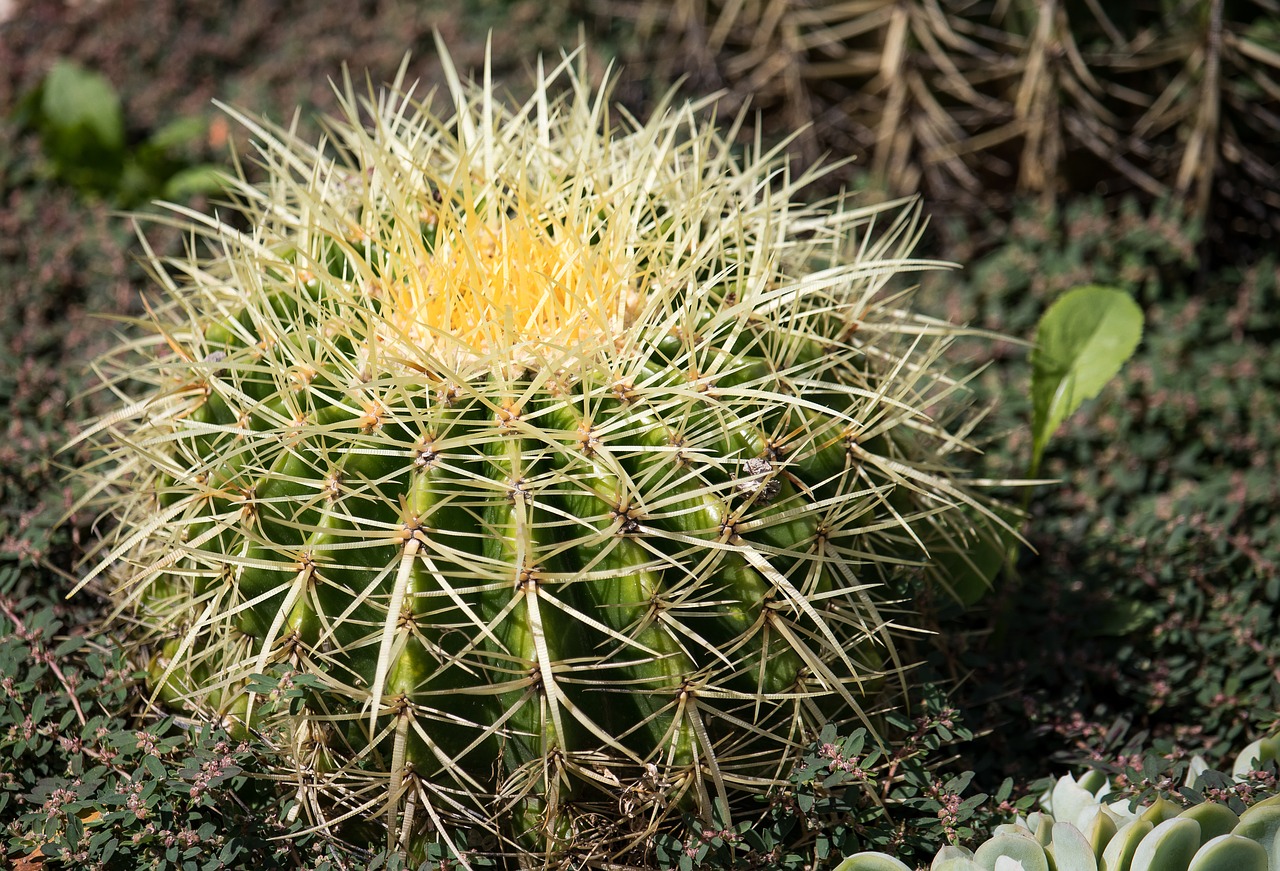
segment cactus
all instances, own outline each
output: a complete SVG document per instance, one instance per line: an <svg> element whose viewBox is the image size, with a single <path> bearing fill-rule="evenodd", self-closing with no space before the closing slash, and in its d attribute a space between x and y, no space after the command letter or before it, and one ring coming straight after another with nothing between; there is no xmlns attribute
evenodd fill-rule
<svg viewBox="0 0 1280 871"><path fill-rule="evenodd" d="M392 847L465 853L461 830L481 831L497 849L559 862L573 850L627 851L672 812L731 808L785 776L798 749L827 722L868 724L901 683L895 636L903 578L950 585L934 557L961 552L995 513L951 462L971 421L940 358L955 328L911 312L897 276L941 265L908 256L920 232L916 206L796 205L812 174L793 178L775 151L738 156L733 136L697 120L706 103L662 110L650 122L615 121L572 58L538 74L533 98L508 110L485 83L464 83L442 50L454 115L441 120L397 82L359 99L349 77L325 144L310 146L290 131L229 110L256 135L265 182L232 178L240 219L181 213L180 222L213 253L150 261L163 291L132 339L100 366L122 403L82 436L95 448L90 496L113 523L82 583L104 581L135 624L155 697L282 740L286 776L319 826L335 819L384 819ZM272 707L260 676L274 670L303 691L299 704Z"/></svg>
<svg viewBox="0 0 1280 871"><path fill-rule="evenodd" d="M1280 795L1263 799L1237 815L1229 806L1207 801L1184 809L1163 798L1139 807L1125 800L1106 803L1111 784L1095 770L1077 779L1065 774L1039 802L1043 810L1000 826L974 852L957 846L942 846L931 864L930 871L1132 871L1280 871ZM1275 758L1277 736L1257 740L1238 753L1234 768L1237 780ZM881 852L862 852L842 861L834 871L909 871L907 865ZM1207 766L1197 757L1186 776L1191 787Z"/></svg>
<svg viewBox="0 0 1280 871"><path fill-rule="evenodd" d="M1066 189L1136 195L1148 203L1169 199L1216 234L1220 215L1233 238L1244 232L1267 238L1280 227L1280 178L1271 155L1280 119L1248 117L1259 94L1280 92L1280 31L1274 22L1274 7L1259 0L1150 4L1139 8L1052 2L974 3L957 0L871 0L855 3L774 0L596 0L591 12L605 24L631 19L637 32L636 53L666 81L684 76L728 88L731 100L748 101L777 126L805 131L800 143L811 157L830 147L864 153L873 178L890 191L924 191L931 202L989 220L988 211L1008 211L1014 192L1051 196Z"/></svg>

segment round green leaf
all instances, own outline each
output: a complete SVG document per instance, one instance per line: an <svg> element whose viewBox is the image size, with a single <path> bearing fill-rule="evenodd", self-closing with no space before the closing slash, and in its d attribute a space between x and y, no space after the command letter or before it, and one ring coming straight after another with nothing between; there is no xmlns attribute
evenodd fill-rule
<svg viewBox="0 0 1280 871"><path fill-rule="evenodd" d="M124 125L120 99L110 82L100 74L84 69L68 61L60 60L54 64L43 84L41 111L46 123L64 137L86 136L94 139L92 146L111 151L118 151L124 147Z"/></svg>
<svg viewBox="0 0 1280 871"><path fill-rule="evenodd" d="M208 165L199 165L178 171L165 182L162 194L164 198L172 200L182 200L197 194L215 194L225 189L225 175L215 167Z"/></svg>
<svg viewBox="0 0 1280 871"><path fill-rule="evenodd" d="M1174 818L1160 823L1142 840L1134 854L1130 871L1186 871L1201 842L1200 825L1192 819Z"/></svg>
<svg viewBox="0 0 1280 871"><path fill-rule="evenodd" d="M1205 802L1186 809L1179 814L1180 818L1194 819L1201 827L1201 840L1205 842L1231 832L1239 822L1239 817L1228 806L1211 802Z"/></svg>
<svg viewBox="0 0 1280 871"><path fill-rule="evenodd" d="M1214 838L1206 842L1194 856L1188 871L1268 871L1268 858L1266 850L1257 842L1238 835L1226 834Z"/></svg>
<svg viewBox="0 0 1280 871"><path fill-rule="evenodd" d="M1242 813L1239 822L1232 833L1252 840L1260 844L1267 853L1272 868L1280 867L1280 804L1271 804L1267 801L1253 806Z"/></svg>
<svg viewBox="0 0 1280 871"><path fill-rule="evenodd" d="M1153 830L1153 825L1150 821L1142 819L1134 819L1120 828L1105 848L1100 864L1101 871L1130 871L1132 860L1138 846L1146 835Z"/></svg>
<svg viewBox="0 0 1280 871"><path fill-rule="evenodd" d="M845 859L840 865L836 867L835 871L912 871L909 867L900 861L886 854L875 852L863 852Z"/></svg>
<svg viewBox="0 0 1280 871"><path fill-rule="evenodd" d="M997 871L998 864L1008 865L1009 862L1000 863L1001 858L1021 864L1023 871L1049 871L1050 866L1044 851L1040 844L1034 839L1024 835L1002 834L994 837L984 843L975 851L974 862L987 871Z"/></svg>
<svg viewBox="0 0 1280 871"><path fill-rule="evenodd" d="M1035 347L1031 353L1033 416L1033 473L1037 470L1045 446L1056 429L1087 399L1095 397L1137 348L1142 336L1143 316L1141 309L1126 292L1113 288L1091 285L1072 289L1050 306L1038 325Z"/></svg>

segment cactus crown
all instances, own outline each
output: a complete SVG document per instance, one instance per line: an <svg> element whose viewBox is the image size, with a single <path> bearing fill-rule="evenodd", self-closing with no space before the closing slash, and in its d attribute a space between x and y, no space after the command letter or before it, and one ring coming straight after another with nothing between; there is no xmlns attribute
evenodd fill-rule
<svg viewBox="0 0 1280 871"><path fill-rule="evenodd" d="M513 110L500 104L490 83L464 84L443 53L454 116L442 121L397 82L361 101L348 80L326 142L312 147L288 130L233 112L256 136L266 181L231 180L248 228L189 212L182 220L215 254L152 262L166 292L136 340L102 363L108 385L128 399L84 434L97 448L91 495L116 522L84 584L106 573L123 608L136 610L156 694L266 731L284 726L299 787L318 819L383 810L393 840L413 844L419 829L447 842L453 824L481 825L522 850L627 850L676 808L702 811L766 789L823 723L870 718L896 662L897 607L882 586L903 571L935 571L928 557L964 548L985 508L947 459L965 445L951 399L963 387L938 364L954 327L910 312L895 276L941 265L908 256L919 232L918 211L906 202L862 208L794 203L812 175L793 176L775 151L734 151L741 118L723 135L697 119L707 104L662 107L651 121L615 120L572 56L538 75L533 98ZM281 662L313 686L300 713L263 719L253 676Z"/></svg>

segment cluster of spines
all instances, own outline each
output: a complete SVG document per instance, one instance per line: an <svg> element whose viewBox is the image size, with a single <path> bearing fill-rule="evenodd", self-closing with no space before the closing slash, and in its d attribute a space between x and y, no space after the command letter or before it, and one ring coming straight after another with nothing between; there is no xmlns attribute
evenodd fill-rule
<svg viewBox="0 0 1280 871"><path fill-rule="evenodd" d="M125 562L119 598L136 606L163 653L153 671L158 690L253 721L249 676L280 660L320 673L322 688L294 729L332 769L312 774L348 786L355 807L371 781L389 783L388 809L416 786L422 800L476 815L493 785L491 746L506 760L507 792L533 795L547 826L568 770L581 782L653 776L705 807L740 786L763 785L783 773L791 749L828 718L858 715L896 661L878 583L925 558L927 542L964 533L953 509L980 504L914 442L959 444L921 413L959 388L934 367L950 329L902 311L881 294L893 275L932 264L903 259L917 232L909 209L874 237L876 210L800 209L786 200L805 180L769 179L769 157L744 169L733 164L727 142L702 132L678 146L674 123L603 141L633 154L631 172L656 176L669 167L644 150L659 146L673 162L707 161L691 187L649 178L645 198L592 176L590 154L537 208L613 213L619 224L643 224L627 252L640 302L620 333L564 345L529 336L501 349L460 342L451 355L404 344L404 313L388 310L387 284L429 257L441 222L424 221L423 207L500 215L534 201L534 171L504 186L471 180L466 159L505 174L474 142L451 165L445 128L408 120L406 100L380 104L376 133L341 127L348 167L257 123L273 179L263 190L241 185L251 232L205 220L204 234L226 253L212 262L171 262L170 305L156 314L150 362L139 370L126 347L120 374L154 380L152 396L97 426L132 452L111 478L133 492L113 499L121 530L101 565ZM460 138L497 136L492 112L465 104L457 122ZM632 696L640 712L620 730L602 726L615 693ZM556 656L547 641L571 638L573 628L595 641Z"/></svg>

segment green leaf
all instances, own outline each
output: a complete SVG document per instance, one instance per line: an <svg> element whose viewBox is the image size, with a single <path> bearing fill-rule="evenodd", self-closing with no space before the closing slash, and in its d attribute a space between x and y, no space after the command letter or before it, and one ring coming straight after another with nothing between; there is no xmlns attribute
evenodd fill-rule
<svg viewBox="0 0 1280 871"><path fill-rule="evenodd" d="M883 853L873 852L864 852L845 859L834 871L910 871L909 867L900 861Z"/></svg>
<svg viewBox="0 0 1280 871"><path fill-rule="evenodd" d="M1241 815L1239 824L1233 830L1232 834L1250 839L1260 844L1268 854L1270 867L1280 866L1280 806L1260 803L1248 809Z"/></svg>
<svg viewBox="0 0 1280 871"><path fill-rule="evenodd" d="M222 191L225 185L223 172L216 167L202 164L181 170L168 179L163 186L162 194L165 199L181 201L198 194L212 194Z"/></svg>
<svg viewBox="0 0 1280 871"><path fill-rule="evenodd" d="M1020 834L998 834L985 842L975 851L974 862L987 871L996 871L998 862L1003 858L1021 864L1023 871L1049 871L1049 863L1043 848L1034 838ZM1003 861L1003 866L1011 863Z"/></svg>
<svg viewBox="0 0 1280 871"><path fill-rule="evenodd" d="M995 580L1018 542L1017 531L1022 525L1022 515L1010 506L1001 505L992 507L999 521L978 514L976 510L966 506L960 510L968 516L972 531L970 540L940 542L931 548L934 563L947 590L955 600L966 607L975 604L994 587Z"/></svg>
<svg viewBox="0 0 1280 871"><path fill-rule="evenodd" d="M1046 852L1053 858L1053 867L1059 871L1097 871L1096 855L1092 845L1082 832L1073 824L1068 822L1056 822L1052 828L1051 842Z"/></svg>
<svg viewBox="0 0 1280 871"><path fill-rule="evenodd" d="M1112 817L1100 806L1096 806L1091 819L1086 813L1082 831L1096 859L1101 860L1107 845L1117 833L1118 827Z"/></svg>
<svg viewBox="0 0 1280 871"><path fill-rule="evenodd" d="M1037 473L1045 446L1054 432L1085 400L1095 397L1133 354L1141 340L1143 325L1142 311L1128 294L1118 289L1089 285L1072 289L1052 304L1040 321L1032 354L1033 450L1032 475Z"/></svg>
<svg viewBox="0 0 1280 871"><path fill-rule="evenodd" d="M184 146L193 141L201 139L207 134L208 125L204 119L197 117L183 117L167 123L148 138L147 145L161 149L168 149Z"/></svg>
<svg viewBox="0 0 1280 871"><path fill-rule="evenodd" d="M1122 637L1135 631L1149 619L1149 607L1140 602L1128 599L1111 601L1104 605L1092 623L1084 629L1089 635L1102 636Z"/></svg>
<svg viewBox="0 0 1280 871"><path fill-rule="evenodd" d="M1268 871L1268 856L1266 850L1258 843L1248 838L1232 834L1223 834L1206 841L1192 859L1188 871Z"/></svg>
<svg viewBox="0 0 1280 871"><path fill-rule="evenodd" d="M1280 758L1280 737L1258 739L1248 745L1238 755L1233 766L1232 775L1237 778L1244 778L1250 771L1261 768L1267 762Z"/></svg>
<svg viewBox="0 0 1280 871"><path fill-rule="evenodd" d="M1203 804L1193 806L1179 813L1179 818L1194 819L1201 826L1201 841L1205 842L1231 832L1239 822L1239 816L1227 806L1206 800Z"/></svg>
<svg viewBox="0 0 1280 871"><path fill-rule="evenodd" d="M105 78L67 61L59 61L54 65L39 89L39 105L34 117L41 136L42 149L56 177L84 192L106 195L115 189L125 158L125 128L119 95Z"/></svg>
<svg viewBox="0 0 1280 871"><path fill-rule="evenodd" d="M115 151L124 149L124 122L119 96L108 80L99 74L86 70L71 62L61 60L55 63L44 82L41 106L41 113L46 123L66 135L86 135L94 137L98 147Z"/></svg>
<svg viewBox="0 0 1280 871"><path fill-rule="evenodd" d="M1131 871L1186 871L1201 842L1199 824L1193 820L1173 818L1160 823L1139 843L1130 866Z"/></svg>
<svg viewBox="0 0 1280 871"><path fill-rule="evenodd" d="M143 756L141 763L145 771L158 781L165 781L168 777L168 773L159 759L151 755Z"/></svg>
<svg viewBox="0 0 1280 871"><path fill-rule="evenodd" d="M931 871L983 871L983 868L968 858L956 857L958 858L947 858L931 867Z"/></svg>

